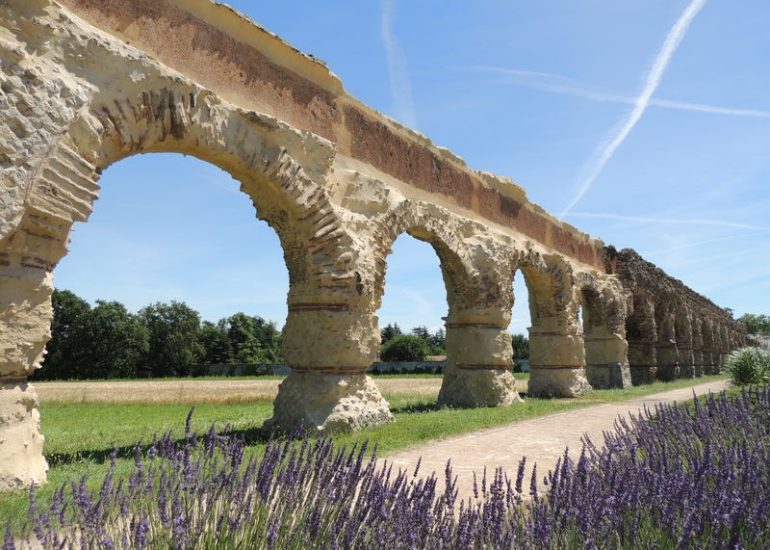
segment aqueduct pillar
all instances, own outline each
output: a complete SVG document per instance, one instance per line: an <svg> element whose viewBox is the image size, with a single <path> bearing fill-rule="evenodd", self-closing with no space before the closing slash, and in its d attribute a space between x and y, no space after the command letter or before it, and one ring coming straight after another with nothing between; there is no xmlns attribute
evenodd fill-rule
<svg viewBox="0 0 770 550"><path fill-rule="evenodd" d="M511 317L512 296L510 283L507 277L492 278L482 270L474 277L459 285L453 282L447 285L449 310L446 320L446 343L447 357L442 384L438 400L441 405L467 407L508 405L521 400L515 388L515 380L512 374L512 343L508 327ZM445 280L452 281L453 275L445 269Z"/></svg>
<svg viewBox="0 0 770 550"><path fill-rule="evenodd" d="M703 376L704 372L705 358L705 348L703 336L704 321L699 316L699 312L694 312L692 319L693 345L693 355L694 375L697 377Z"/></svg>
<svg viewBox="0 0 770 550"><path fill-rule="evenodd" d="M628 344L625 338L626 332L626 316L625 299L621 286L616 285L621 288L606 288L602 291L587 289L581 290L583 305L583 332L587 379L593 389L622 388L631 386L631 376L628 359Z"/></svg>
<svg viewBox="0 0 770 550"><path fill-rule="evenodd" d="M694 340L692 322L692 318L687 310L685 306L681 305L676 308L675 317L675 331L677 351L677 360L679 367L679 378L695 378Z"/></svg>
<svg viewBox="0 0 770 550"><path fill-rule="evenodd" d="M656 351L657 333L653 304L650 298L640 293L635 293L632 298L632 311L628 318L627 327L627 336L629 348L628 356L632 381L633 385L647 384L655 381L657 377L657 355Z"/></svg>
<svg viewBox="0 0 770 550"><path fill-rule="evenodd" d="M666 381L670 381L679 378L680 370L675 328L675 314L671 306L662 302L658 302L655 306L655 313L657 332L656 350L657 364L657 376L659 380Z"/></svg>
<svg viewBox="0 0 770 550"><path fill-rule="evenodd" d="M569 267L553 257L546 257L544 270L526 266L522 269L530 295L530 313L532 326L529 330L530 340L530 376L528 389L529 395L540 396L565 397L578 396L591 388L586 377L583 337L578 317L581 301L575 289L573 275Z"/></svg>

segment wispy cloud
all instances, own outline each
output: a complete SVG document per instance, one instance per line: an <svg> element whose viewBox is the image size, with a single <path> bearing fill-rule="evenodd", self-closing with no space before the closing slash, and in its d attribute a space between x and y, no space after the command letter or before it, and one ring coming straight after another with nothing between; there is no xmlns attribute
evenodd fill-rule
<svg viewBox="0 0 770 550"><path fill-rule="evenodd" d="M494 66L480 65L474 65L472 66L456 66L456 68L469 71L484 72L507 75L521 78L543 80L572 81L569 77L560 74L538 71ZM530 84L534 87L537 82L533 82Z"/></svg>
<svg viewBox="0 0 770 550"><path fill-rule="evenodd" d="M563 217L578 203L587 192L602 170L641 118L648 106L653 94L658 87L669 63L694 18L703 7L706 0L692 0L670 30L647 76L643 90L636 100L634 106L618 129L614 131L584 172L585 175L577 193L560 215Z"/></svg>
<svg viewBox="0 0 770 550"><path fill-rule="evenodd" d="M396 0L383 0L381 16L381 38L386 52L394 117L404 124L413 128L417 128L417 121L406 57L393 32L393 22L396 4Z"/></svg>
<svg viewBox="0 0 770 550"><path fill-rule="evenodd" d="M674 218L665 218L621 215L606 213L576 212L566 213L564 217L595 218L654 224L693 225L746 229L766 232L770 232L770 226L763 226L706 218L701 219L697 218L684 219Z"/></svg>
<svg viewBox="0 0 770 550"><path fill-rule="evenodd" d="M564 75L552 73L503 67L485 66L465 66L457 68L469 71L493 73L507 76L511 76L515 78L514 84L550 93L575 97L600 102L636 105L637 98L595 90L589 88ZM751 109L727 107L683 101L651 98L648 102L650 106L679 110L694 111L722 115L761 118L770 118L770 111Z"/></svg>
<svg viewBox="0 0 770 550"><path fill-rule="evenodd" d="M739 233L711 239L695 241L687 241L679 244L673 245L663 249L659 249L646 252L647 255L654 256L666 254L671 252L680 251L685 249L696 248L720 242L735 240L744 240L749 237L765 232L766 228L760 229L752 230L747 233L743 231Z"/></svg>

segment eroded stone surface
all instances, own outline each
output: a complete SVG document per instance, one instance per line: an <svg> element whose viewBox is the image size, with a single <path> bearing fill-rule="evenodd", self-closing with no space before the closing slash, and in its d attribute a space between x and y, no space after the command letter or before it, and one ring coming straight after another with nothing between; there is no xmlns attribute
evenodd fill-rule
<svg viewBox="0 0 770 550"><path fill-rule="evenodd" d="M682 377L691 378L705 374L719 373L719 366L727 352L747 344L745 326L735 321L729 311L721 308L642 258L634 250L626 249L619 252L608 246L606 256L607 272L618 277L627 291L629 311L626 336L629 347L629 362L633 384L649 383L657 379L666 381Z"/></svg>
<svg viewBox="0 0 770 550"><path fill-rule="evenodd" d="M460 369L453 365L448 365L444 370L443 380L438 400L440 405L463 408L484 406L489 407L506 406L522 401L516 389L515 380L510 370L488 369Z"/></svg>
<svg viewBox="0 0 770 550"><path fill-rule="evenodd" d="M530 377L528 383L528 394L537 397L576 397L583 394L592 388L586 379L585 367L539 367L530 365Z"/></svg>
<svg viewBox="0 0 770 550"><path fill-rule="evenodd" d="M267 428L290 433L299 427L309 430L336 433L352 431L393 421L388 404L370 377L363 374L345 375L316 372L293 372L281 382L274 406L274 417L266 424Z"/></svg>
<svg viewBox="0 0 770 550"><path fill-rule="evenodd" d="M47 464L42 454L44 438L40 432L40 420L37 395L32 386L25 382L13 382L5 380L0 386L0 491L5 491L19 489L33 484L40 485L46 481Z"/></svg>

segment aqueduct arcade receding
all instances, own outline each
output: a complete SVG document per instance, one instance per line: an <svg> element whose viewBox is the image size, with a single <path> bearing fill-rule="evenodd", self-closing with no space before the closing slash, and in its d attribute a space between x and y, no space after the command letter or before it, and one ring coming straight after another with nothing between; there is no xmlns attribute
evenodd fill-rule
<svg viewBox="0 0 770 550"><path fill-rule="evenodd" d="M396 237L405 232L430 243L440 256L449 306L447 330L448 362L439 399L443 404L466 407L508 405L519 400L511 372L512 352L508 329L513 301L512 282L517 269L524 273L530 293L532 368L529 390L531 395L574 396L592 387L616 387L717 371L729 350L743 343L744 335L729 314L629 251L617 252L530 203L522 189L507 179L469 169L462 160L348 95L335 75L320 62L301 53L227 7L204 0L8 0L0 4L0 434L0 490L45 481L37 397L26 378L39 366L50 331L53 269L66 252L72 223L87 220L99 191L99 173L117 160L142 152L178 152L196 156L229 171L281 239L290 280L283 352L292 372L281 385L271 423L282 429L301 423L317 429L354 429L393 420L387 404L365 371L378 354L380 337L376 313L382 296L387 256Z"/></svg>

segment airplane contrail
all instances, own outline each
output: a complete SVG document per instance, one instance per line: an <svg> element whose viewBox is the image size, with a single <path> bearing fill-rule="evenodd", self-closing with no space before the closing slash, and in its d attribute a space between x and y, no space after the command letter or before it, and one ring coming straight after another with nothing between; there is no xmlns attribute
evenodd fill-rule
<svg viewBox="0 0 770 550"><path fill-rule="evenodd" d="M553 73L504 67L486 66L465 66L456 68L471 71L492 73L515 77L519 80L515 84L550 93L576 97L598 102L603 102L636 105L637 98L593 90L579 84L569 77ZM770 118L770 111L754 109L727 107L683 101L655 98L651 98L648 105L671 109L702 112L722 115L761 118Z"/></svg>
<svg viewBox="0 0 770 550"><path fill-rule="evenodd" d="M686 225L699 225L723 227L746 229L766 232L770 232L770 226L763 226L727 221L702 218L681 219L677 218L662 218L620 215L608 213L574 212L565 215L572 217L594 218L647 223Z"/></svg>
<svg viewBox="0 0 770 550"><path fill-rule="evenodd" d="M589 167L577 193L561 214L562 218L578 203L587 192L602 170L638 122L649 105L653 94L658 87L669 63L694 18L705 4L706 0L692 0L670 30L647 76L644 87L640 95L636 98L634 106L620 127L615 131Z"/></svg>

